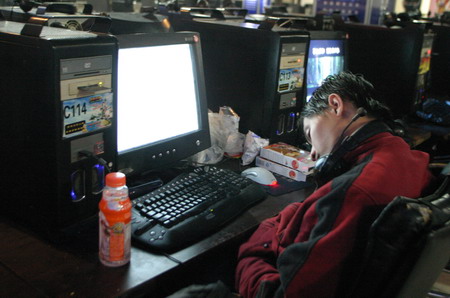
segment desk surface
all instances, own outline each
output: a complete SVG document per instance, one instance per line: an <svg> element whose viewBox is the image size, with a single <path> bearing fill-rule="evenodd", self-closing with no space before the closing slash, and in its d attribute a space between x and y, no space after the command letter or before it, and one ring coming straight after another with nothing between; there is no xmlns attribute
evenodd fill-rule
<svg viewBox="0 0 450 298"><path fill-rule="evenodd" d="M247 236L261 221L276 214L290 203L303 200L312 190L304 189L275 197L270 196L262 202L248 210L231 223L216 233L193 245L169 255L162 255L149 252L136 247L132 247L131 261L128 265L117 268L104 267L98 260L97 250L84 247L78 247L62 246L49 243L25 228L21 227L6 219L0 218L0 236L2 240L0 247L0 296L11 297L25 296L30 297L42 296L55 297L88 297L139 296L145 294L162 293L159 289L164 281L170 280L170 276L175 276L187 268L189 264L202 258L203 255L228 243ZM173 290L177 289L174 285Z"/></svg>

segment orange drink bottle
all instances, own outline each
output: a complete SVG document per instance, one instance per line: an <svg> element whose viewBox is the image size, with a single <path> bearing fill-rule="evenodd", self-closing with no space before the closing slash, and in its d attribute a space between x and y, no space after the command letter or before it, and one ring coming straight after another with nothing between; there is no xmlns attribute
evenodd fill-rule
<svg viewBox="0 0 450 298"><path fill-rule="evenodd" d="M105 265L115 267L125 265L130 261L131 239L131 202L128 195L128 189L126 185L126 178L124 174L119 172L113 172L106 175L106 185L103 191L102 199L99 204L99 257L101 262Z"/></svg>

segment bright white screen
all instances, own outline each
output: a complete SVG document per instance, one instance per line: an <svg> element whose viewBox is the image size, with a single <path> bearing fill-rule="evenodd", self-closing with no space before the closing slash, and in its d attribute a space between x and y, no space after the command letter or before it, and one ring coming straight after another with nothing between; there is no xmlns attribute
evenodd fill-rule
<svg viewBox="0 0 450 298"><path fill-rule="evenodd" d="M190 47L186 44L119 49L118 61L118 151L120 152L170 138L190 132L199 130L199 126L197 102L197 93Z"/></svg>

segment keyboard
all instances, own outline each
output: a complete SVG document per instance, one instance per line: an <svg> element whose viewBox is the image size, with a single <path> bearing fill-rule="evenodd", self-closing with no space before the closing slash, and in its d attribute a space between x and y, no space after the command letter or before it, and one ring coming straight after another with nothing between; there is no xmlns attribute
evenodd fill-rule
<svg viewBox="0 0 450 298"><path fill-rule="evenodd" d="M208 236L231 221L250 207L266 197L266 193L261 186L231 170L222 169L212 166L203 166L184 172L163 186L156 190L137 198L132 201L132 237L133 243L152 250L167 252L183 248Z"/></svg>
<svg viewBox="0 0 450 298"><path fill-rule="evenodd" d="M450 101L446 100L441 100L430 97L425 100L422 106L422 110L416 111L416 114L423 119L427 120L434 123L447 126L450 125Z"/></svg>

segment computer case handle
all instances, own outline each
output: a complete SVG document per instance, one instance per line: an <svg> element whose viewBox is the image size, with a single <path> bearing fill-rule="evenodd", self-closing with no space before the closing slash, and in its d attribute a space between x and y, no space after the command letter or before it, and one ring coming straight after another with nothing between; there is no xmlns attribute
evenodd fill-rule
<svg viewBox="0 0 450 298"><path fill-rule="evenodd" d="M31 17L21 30L21 35L23 35L35 37L39 37L41 32L44 25L48 20L48 18L38 17Z"/></svg>

